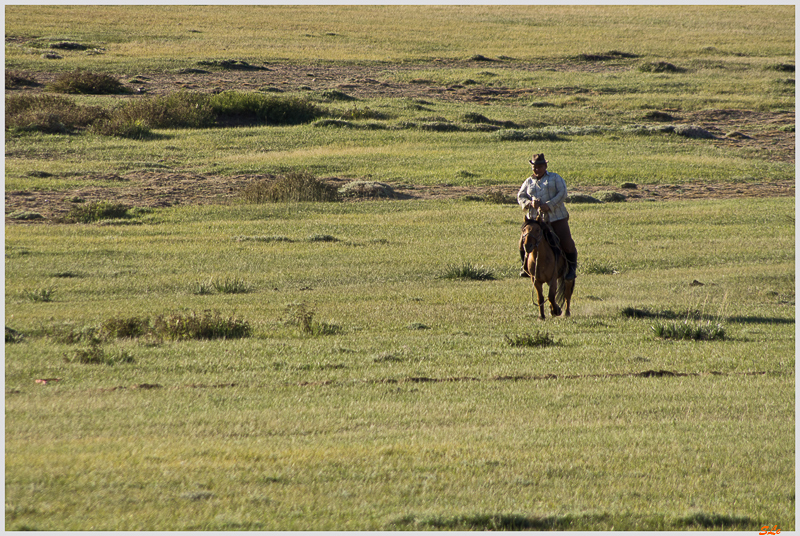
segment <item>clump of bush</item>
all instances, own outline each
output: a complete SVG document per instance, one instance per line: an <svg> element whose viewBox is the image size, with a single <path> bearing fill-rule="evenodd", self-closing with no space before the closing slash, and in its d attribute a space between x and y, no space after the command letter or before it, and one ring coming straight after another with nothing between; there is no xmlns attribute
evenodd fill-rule
<svg viewBox="0 0 800 536"><path fill-rule="evenodd" d="M12 89L20 87L31 87L40 85L39 83L25 75L16 71L9 71L7 70L5 74L5 81L6 89Z"/></svg>
<svg viewBox="0 0 800 536"><path fill-rule="evenodd" d="M241 193L241 197L247 202L252 203L281 202L316 202L339 201L339 194L336 187L318 180L314 175L306 171L291 172L275 181L259 181L248 184Z"/></svg>
<svg viewBox="0 0 800 536"><path fill-rule="evenodd" d="M215 122L216 118L208 96L202 94L180 91L164 96L151 97L129 101L113 111L114 118L122 122L132 123L137 121L152 128L203 128L212 126Z"/></svg>
<svg viewBox="0 0 800 536"><path fill-rule="evenodd" d="M65 218L66 222L77 223L90 223L106 219L113 219L126 217L130 208L126 205L104 201L98 201L85 204L81 204L73 206Z"/></svg>
<svg viewBox="0 0 800 536"><path fill-rule="evenodd" d="M7 130L21 132L66 133L76 129L88 127L97 121L110 118L109 113L100 107L79 105L64 97L45 95L13 95L6 98L5 118Z"/></svg>
<svg viewBox="0 0 800 536"><path fill-rule="evenodd" d="M324 115L324 112L308 101L304 99L293 97L270 96L254 92L245 92L228 91L209 96L208 103L212 110L219 120L234 119L248 119L269 124L292 125L306 123Z"/></svg>
<svg viewBox="0 0 800 536"><path fill-rule="evenodd" d="M681 73L686 71L686 69L664 61L655 62L645 63L639 66L638 70L642 72L663 73Z"/></svg>
<svg viewBox="0 0 800 536"><path fill-rule="evenodd" d="M714 323L708 322L704 324L686 320L681 322L664 322L660 321L653 325L651 329L657 338L683 340L713 340L720 339L724 340L726 336L725 328L719 323Z"/></svg>
<svg viewBox="0 0 800 536"><path fill-rule="evenodd" d="M447 279L478 280L480 281L496 279L494 272L490 269L475 265L469 264L460 265L450 264L445 269L440 278Z"/></svg>
<svg viewBox="0 0 800 536"><path fill-rule="evenodd" d="M546 347L555 344L555 341L549 333L542 333L537 331L535 334L509 335L505 335L505 339L508 345L514 347Z"/></svg>
<svg viewBox="0 0 800 536"><path fill-rule="evenodd" d="M288 317L285 321L286 324L297 326L303 334L315 336L340 334L343 330L339 326L314 320L315 313L307 309L305 305L301 303L293 303L287 305L287 310Z"/></svg>
<svg viewBox="0 0 800 536"><path fill-rule="evenodd" d="M119 94L130 93L130 89L127 88L113 76L103 73L90 72L79 70L62 74L48 87L52 91L61 93L78 94Z"/></svg>
<svg viewBox="0 0 800 536"><path fill-rule="evenodd" d="M162 315L155 318L152 329L155 335L174 340L243 338L249 336L251 332L251 328L248 322L237 318L233 316L226 318L217 312L206 311L200 314L192 312L185 314Z"/></svg>
<svg viewBox="0 0 800 536"><path fill-rule="evenodd" d="M99 364L114 365L118 363L132 363L136 360L126 351L121 349L109 350L104 349L100 344L91 344L85 348L78 349L69 354L65 355L64 361L68 363L93 364Z"/></svg>

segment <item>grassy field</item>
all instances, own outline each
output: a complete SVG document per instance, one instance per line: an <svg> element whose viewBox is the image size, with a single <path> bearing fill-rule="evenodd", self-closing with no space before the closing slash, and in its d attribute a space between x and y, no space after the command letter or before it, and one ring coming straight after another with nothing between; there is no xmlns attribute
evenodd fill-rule
<svg viewBox="0 0 800 536"><path fill-rule="evenodd" d="M6 526L10 529L425 529L444 528L679 529L716 528L753 530L765 524L794 527L794 273L793 200L765 200L743 205L733 201L574 206L574 232L583 258L571 318L539 321L531 304L530 283L517 277L517 208L473 202L374 203L169 209L139 216L140 225L16 226L7 227L6 319L25 338L6 345ZM103 325L210 310L251 325L250 337L221 340L176 340L151 335L120 339L101 334ZM725 338L705 341L657 338L653 327L670 322L722 326ZM451 264L480 264L496 276L486 282L442 278ZM196 283L238 280L247 292L228 294ZM509 340L538 334L551 343L531 347L510 345ZM307 332L297 320L300 303L319 329ZM94 348L101 363L80 362ZM60 378L42 386L33 380Z"/></svg>
<svg viewBox="0 0 800 536"><path fill-rule="evenodd" d="M233 190L215 205L135 206L89 224L49 218L30 224L7 214L5 230L5 488L6 530L727 530L795 529L795 205L793 196L568 205L580 261L571 317L538 319L529 281L518 277L519 207L462 198L249 204ZM157 125L152 117L127 121L146 137L115 136L50 112L6 117L5 199L30 198L32 212L54 203L86 211L144 173L178 189L181 177L197 174L213 179L307 171L321 178L366 179L404 185L517 186L529 172L528 157L543 151L571 187L712 184L763 184L794 179L794 8L790 6L333 6L6 6L6 69L40 81L79 69L111 73L129 87L144 86L144 94L60 95L81 114L104 118L182 90L239 99L275 95L319 107L321 115L301 124L269 124L249 118L200 126ZM208 59L263 63L272 71L180 75ZM58 95L48 85L7 87L6 99ZM685 136L677 128L699 122L713 131L714 139ZM50 49L62 40L87 45L86 49Z"/></svg>

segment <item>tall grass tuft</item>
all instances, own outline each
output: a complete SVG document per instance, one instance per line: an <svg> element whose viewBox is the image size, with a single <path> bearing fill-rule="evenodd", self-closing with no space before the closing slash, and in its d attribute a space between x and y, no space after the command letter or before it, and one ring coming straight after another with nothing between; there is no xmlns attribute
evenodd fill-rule
<svg viewBox="0 0 800 536"><path fill-rule="evenodd" d="M12 132L66 133L92 125L96 121L110 118L108 112L97 106L85 106L79 105L67 98L50 95L12 95L7 97L5 111L6 129Z"/></svg>
<svg viewBox="0 0 800 536"><path fill-rule="evenodd" d="M266 95L253 92L245 92L227 91L208 97L208 103L215 115L221 120L228 118L249 120L276 125L293 125L307 123L326 114L307 100L294 97L285 97Z"/></svg>
<svg viewBox="0 0 800 536"><path fill-rule="evenodd" d="M535 334L511 335L504 335L507 345L514 347L546 347L555 344L555 341L549 333L542 333L537 331Z"/></svg>
<svg viewBox="0 0 800 536"><path fill-rule="evenodd" d="M213 126L216 118L208 96L198 93L180 91L168 95L142 99L132 100L114 110L113 115L114 119L123 123L134 123L138 121L152 128L203 128Z"/></svg>
<svg viewBox="0 0 800 536"><path fill-rule="evenodd" d="M177 313L169 315L160 315L153 320L153 331L155 335L172 340L215 339L243 338L249 336L251 332L251 327L248 322L232 316L225 319L219 312L206 311L202 313L191 312L184 314Z"/></svg>
<svg viewBox="0 0 800 536"><path fill-rule="evenodd" d="M662 339L689 340L724 340L726 336L725 328L719 323L713 323L709 322L705 323L691 322L688 319L680 322L676 321L669 322L663 321L656 322L651 328L655 336Z"/></svg>
<svg viewBox="0 0 800 536"><path fill-rule="evenodd" d="M97 364L114 365L118 363L132 363L136 360L126 351L121 349L111 350L107 350L98 344L90 344L89 346L75 350L69 354L65 355L64 360L67 363L90 364Z"/></svg>
<svg viewBox="0 0 800 536"><path fill-rule="evenodd" d="M130 89L126 88L122 83L110 75L103 73L99 73L76 70L77 71L62 74L47 88L52 91L61 93L82 94L120 94L129 93Z"/></svg>
<svg viewBox="0 0 800 536"><path fill-rule="evenodd" d="M228 277L224 279L211 279L211 285L217 292L225 294L234 294L247 293L252 290L252 286L242 279L233 277Z"/></svg>
<svg viewBox="0 0 800 536"><path fill-rule="evenodd" d="M298 327L301 333L314 336L329 335L340 334L343 330L337 325L320 322L314 320L315 313L307 309L304 303L293 303L287 305L287 311L288 317L285 322L290 325Z"/></svg>
<svg viewBox="0 0 800 536"><path fill-rule="evenodd" d="M338 201L340 197L336 187L322 182L309 172L300 171L290 173L274 182L268 181L259 181L248 184L240 195L246 202L253 203L280 202L315 202Z"/></svg>
<svg viewBox="0 0 800 536"><path fill-rule="evenodd" d="M128 214L129 206L122 204L114 203L107 201L99 201L81 205L77 205L72 207L65 218L66 222L79 223L90 223L106 219L125 218Z"/></svg>
<svg viewBox="0 0 800 536"><path fill-rule="evenodd" d="M494 272L490 269L475 265L469 264L459 265L451 264L446 266L445 270L440 277L444 279L479 280L477 281L493 280L497 279Z"/></svg>

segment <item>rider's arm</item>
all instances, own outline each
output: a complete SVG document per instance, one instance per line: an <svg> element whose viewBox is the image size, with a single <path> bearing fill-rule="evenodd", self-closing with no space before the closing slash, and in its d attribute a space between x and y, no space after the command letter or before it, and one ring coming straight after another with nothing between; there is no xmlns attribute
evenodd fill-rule
<svg viewBox="0 0 800 536"><path fill-rule="evenodd" d="M518 203L522 208L527 209L532 202L531 196L528 191L528 186L530 181L530 177L524 181L517 195L517 199Z"/></svg>

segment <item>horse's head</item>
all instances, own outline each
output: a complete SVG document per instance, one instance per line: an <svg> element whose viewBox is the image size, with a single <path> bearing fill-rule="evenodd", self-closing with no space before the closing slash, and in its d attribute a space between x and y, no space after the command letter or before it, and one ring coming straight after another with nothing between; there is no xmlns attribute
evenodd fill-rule
<svg viewBox="0 0 800 536"><path fill-rule="evenodd" d="M536 220L532 220L525 217L525 224L522 231L522 241L526 253L530 253L537 248L543 237L543 232L540 223Z"/></svg>

